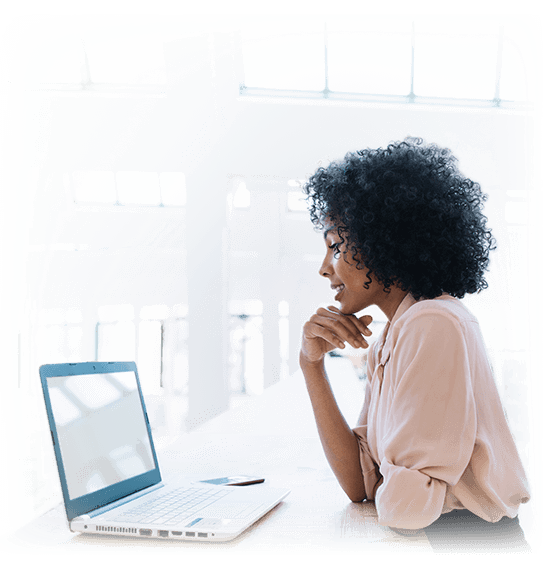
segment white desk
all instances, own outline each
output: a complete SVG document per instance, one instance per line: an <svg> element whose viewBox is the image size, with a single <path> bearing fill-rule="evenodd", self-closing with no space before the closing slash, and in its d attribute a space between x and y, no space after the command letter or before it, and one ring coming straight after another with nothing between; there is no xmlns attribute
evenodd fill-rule
<svg viewBox="0 0 550 565"><path fill-rule="evenodd" d="M58 506L13 535L5 549L19 554L34 553L39 556L46 554L77 562L96 561L107 554L132 562L152 559L162 550L162 562L200 558L200 563L257 560L259 556L283 557L287 555L319 556L362 555L366 559L374 552L412 552L433 553L424 533L408 540L377 524L373 503L350 503L335 479L326 461L317 433L305 385L299 373L269 388L261 397L247 399L240 407L222 414L163 449L158 455L163 478L180 472L192 479L209 478L231 474L247 474L267 477L265 484L234 488L261 488L265 485L289 487L293 490L284 501L254 525L234 540L222 543L178 542L90 535L77 535L69 532L62 505ZM354 424L362 402L363 389L350 367L340 361L331 359L333 366L330 372L333 388L342 411L350 424Z"/></svg>

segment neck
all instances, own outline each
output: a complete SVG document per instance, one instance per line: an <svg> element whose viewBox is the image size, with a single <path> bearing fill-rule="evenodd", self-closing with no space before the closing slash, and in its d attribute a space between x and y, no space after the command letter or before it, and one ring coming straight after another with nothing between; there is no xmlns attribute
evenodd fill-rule
<svg viewBox="0 0 550 565"><path fill-rule="evenodd" d="M391 287L390 293L382 293L381 300L377 305L382 311L386 316L390 322L398 308L404 298L408 293L396 287Z"/></svg>

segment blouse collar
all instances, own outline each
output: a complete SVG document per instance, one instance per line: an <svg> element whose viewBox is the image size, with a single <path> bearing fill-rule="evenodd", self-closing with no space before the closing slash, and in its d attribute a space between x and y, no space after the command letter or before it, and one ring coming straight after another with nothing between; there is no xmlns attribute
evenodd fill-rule
<svg viewBox="0 0 550 565"><path fill-rule="evenodd" d="M411 306L417 302L414 298L411 293L407 293L402 300L394 314L391 320L387 322L381 336L379 352L379 363L385 364L390 356L391 346L387 339L388 335L396 320L402 316Z"/></svg>
<svg viewBox="0 0 550 565"><path fill-rule="evenodd" d="M411 293L407 293L402 300L392 318L392 320L387 322L381 336L380 358L380 363L385 364L390 355L393 345L390 340L387 339L396 322L408 309L419 301L415 299ZM447 300L451 298L447 293L443 293L442 295L436 298L436 300Z"/></svg>

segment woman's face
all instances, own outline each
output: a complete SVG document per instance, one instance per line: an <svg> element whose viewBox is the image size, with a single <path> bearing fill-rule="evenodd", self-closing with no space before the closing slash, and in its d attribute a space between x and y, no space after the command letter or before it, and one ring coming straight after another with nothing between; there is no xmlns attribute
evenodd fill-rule
<svg viewBox="0 0 550 565"><path fill-rule="evenodd" d="M346 242L339 245L340 253L336 254L335 244L339 244L341 240L336 225L327 223L324 232L326 251L325 257L319 271L320 275L327 278L330 282L332 289L336 292L334 299L340 303L340 311L345 314L354 314L373 304L377 304L384 299L383 287L376 279L371 273L372 282L368 284L368 289L363 285L368 281L366 268L358 269L356 261L352 257L352 253L346 251Z"/></svg>

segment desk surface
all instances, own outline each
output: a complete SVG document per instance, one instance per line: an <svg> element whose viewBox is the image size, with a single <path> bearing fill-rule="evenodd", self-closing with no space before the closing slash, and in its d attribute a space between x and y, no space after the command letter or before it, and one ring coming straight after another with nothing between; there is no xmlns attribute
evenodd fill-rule
<svg viewBox="0 0 550 565"><path fill-rule="evenodd" d="M198 555L203 563L220 559L239 562L247 556L290 554L324 555L361 554L398 551L432 553L429 542L423 533L411 538L405 538L378 524L373 503L351 503L339 486L326 461L317 433L303 378L296 374L266 390L262 396L248 399L239 407L218 416L164 448L158 455L163 479L180 473L193 480L235 474L259 475L267 478L264 484L236 488L261 488L267 485L291 488L291 493L283 502L233 541L220 543L179 542L91 535L79 535L69 532L63 507L59 505L13 535L8 542L13 551L66 555L79 561L100 558L105 551L119 553L132 559L150 559L151 553L162 547L163 559L176 560ZM353 426L362 403L363 389L350 367L341 361L331 360L334 366L330 374L334 392L344 415Z"/></svg>

